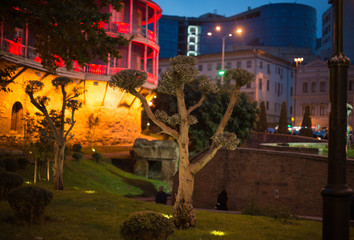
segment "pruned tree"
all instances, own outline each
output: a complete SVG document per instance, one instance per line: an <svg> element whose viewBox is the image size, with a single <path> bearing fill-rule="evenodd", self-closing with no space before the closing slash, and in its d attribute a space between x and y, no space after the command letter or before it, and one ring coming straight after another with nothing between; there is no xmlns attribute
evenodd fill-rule
<svg viewBox="0 0 354 240"><path fill-rule="evenodd" d="M31 102L44 116L53 135L55 145L53 171L53 175L54 189L59 190L64 190L63 179L63 169L65 145L74 136L70 133L76 122L74 118L76 110L81 107L81 103L76 99L82 93L81 88L74 87L69 94L67 87L74 82L72 79L65 77L58 77L52 80L52 85L61 92L62 98L62 102L58 117L59 119L58 124L51 116L47 107L50 100L47 96L34 96L42 90L44 84L39 81L29 81L25 90L27 94L30 98ZM66 110L71 110L70 117L66 118Z"/></svg>
<svg viewBox="0 0 354 240"><path fill-rule="evenodd" d="M305 108L305 111L302 122L302 127L301 127L299 135L303 136L312 137L313 137L312 124L312 122L310 112L310 106L307 105Z"/></svg>
<svg viewBox="0 0 354 240"><path fill-rule="evenodd" d="M287 108L286 103L284 100L282 103L280 115L279 120L278 126L277 133L286 134L288 134L289 133L288 128L288 123Z"/></svg>
<svg viewBox="0 0 354 240"><path fill-rule="evenodd" d="M124 70L119 72L110 79L110 86L122 88L138 98L139 98L146 113L153 122L162 129L163 132L171 136L177 141L179 148L179 185L174 208L174 222L177 228L181 229L185 229L196 225L196 215L192 203L195 175L214 157L218 150L222 147L232 150L236 148L239 142L238 138L234 133L224 132L224 129L231 115L237 99L240 88L254 79L254 75L245 70L239 68L227 70L225 78L234 80L236 83L230 97L228 106L212 138L212 142L210 147L203 157L196 162L192 163L189 160L189 126L196 123L196 118L191 113L199 107L203 102L207 93L212 92L216 93L218 90L216 84L204 77L199 78L199 72L196 68L197 60L195 57L187 56L178 56L170 60L171 67L161 74L161 79L158 91L171 95L176 96L178 113L171 116L167 115L163 110L152 112L146 99L137 89L144 83L147 78L147 73L136 70ZM187 108L185 101L185 95L184 91L187 84L197 80L199 79L199 87L202 93L200 98L194 105Z"/></svg>
<svg viewBox="0 0 354 240"><path fill-rule="evenodd" d="M266 114L266 110L264 101L263 100L260 104L260 112L258 120L256 125L257 127L257 131L260 132L266 132L268 128L268 126Z"/></svg>

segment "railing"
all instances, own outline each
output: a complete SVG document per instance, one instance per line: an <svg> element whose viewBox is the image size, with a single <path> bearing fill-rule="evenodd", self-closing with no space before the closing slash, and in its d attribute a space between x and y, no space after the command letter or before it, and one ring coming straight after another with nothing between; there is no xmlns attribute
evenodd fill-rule
<svg viewBox="0 0 354 240"><path fill-rule="evenodd" d="M146 27L148 26L133 25L132 28L132 33L131 30L131 26L129 23L119 22L112 22L110 26L108 23L103 23L102 25L105 29L107 32L118 33L126 34L131 33L135 35L141 36L145 38L146 37L151 41L156 42L156 33L150 30L147 30L148 34L147 35L149 36L146 36Z"/></svg>
<svg viewBox="0 0 354 240"><path fill-rule="evenodd" d="M43 61L36 52L34 47L30 46L25 46L20 43L13 40L3 39L2 51L6 51L14 55L18 56L37 62L41 63ZM129 68L110 67L108 69L107 65L93 64L88 64L82 68L75 60L73 63L73 71L78 72L82 72L90 74L101 75L115 75L120 71ZM156 87L158 84L158 77L151 73L147 72L148 76L147 82L154 84ZM57 58L55 62L56 66L61 68L65 67L64 61L58 56L53 56ZM1 42L1 37L0 40Z"/></svg>

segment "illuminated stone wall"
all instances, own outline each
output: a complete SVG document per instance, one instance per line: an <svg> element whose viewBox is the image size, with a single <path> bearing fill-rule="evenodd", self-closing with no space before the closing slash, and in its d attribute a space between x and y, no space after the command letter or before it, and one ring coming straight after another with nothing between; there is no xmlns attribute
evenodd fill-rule
<svg viewBox="0 0 354 240"><path fill-rule="evenodd" d="M141 105L140 101L131 95L118 89L113 89L108 86L106 81L84 80L74 79L74 86L80 86L87 91L78 98L83 103L83 107L76 112L75 117L76 123L72 132L75 136L71 143L77 142L87 146L92 140L95 145L104 145L127 144L133 143L136 138L140 137L141 127ZM56 76L32 69L28 68L15 79L15 83L9 85L12 91L8 93L0 92L0 135L23 135L23 116L28 112L33 116L38 110L30 103L30 99L25 93L24 88L27 80L39 80L43 82L45 87L40 94L50 97L50 101L48 109L59 109L62 103L60 91L55 89L50 83ZM93 128L89 129L88 119L91 114L99 119L97 126ZM152 91L147 91L147 98L152 98ZM17 71L21 71L20 67ZM18 110L18 113L13 113Z"/></svg>

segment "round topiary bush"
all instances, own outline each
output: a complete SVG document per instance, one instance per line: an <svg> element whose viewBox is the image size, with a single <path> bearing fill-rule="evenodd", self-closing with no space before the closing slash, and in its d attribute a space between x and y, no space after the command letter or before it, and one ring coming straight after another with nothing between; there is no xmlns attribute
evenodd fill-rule
<svg viewBox="0 0 354 240"><path fill-rule="evenodd" d="M83 154L79 152L75 152L75 154L74 152L72 156L74 160L79 161L83 158Z"/></svg>
<svg viewBox="0 0 354 240"><path fill-rule="evenodd" d="M8 201L16 216L20 222L38 223L42 221L44 217L45 208L50 202L53 198L53 193L43 188L35 186L22 186L11 191L8 195Z"/></svg>
<svg viewBox="0 0 354 240"><path fill-rule="evenodd" d="M92 154L92 156L95 160L97 163L101 160L102 160L103 157L102 154L96 152Z"/></svg>
<svg viewBox="0 0 354 240"><path fill-rule="evenodd" d="M125 240L167 240L168 236L172 234L174 230L174 226L172 221L163 216L162 214L150 211L144 211L138 212L132 214L129 219L122 223L120 232Z"/></svg>
<svg viewBox="0 0 354 240"><path fill-rule="evenodd" d="M73 144L72 149L73 152L78 152L78 153L82 152L82 148L81 144L77 143L75 144Z"/></svg>
<svg viewBox="0 0 354 240"><path fill-rule="evenodd" d="M4 169L0 168L0 202L1 200L5 200L7 199L7 195L9 191L22 185L23 184L23 180L21 176L19 174L8 172L7 173Z"/></svg>
<svg viewBox="0 0 354 240"><path fill-rule="evenodd" d="M17 171L19 168L19 164L18 166L17 160L9 158L3 160L4 167L6 171L13 172Z"/></svg>
<svg viewBox="0 0 354 240"><path fill-rule="evenodd" d="M18 160L17 158L17 164L18 162L19 169L25 170L27 165L29 161L27 159L23 158L19 158Z"/></svg>

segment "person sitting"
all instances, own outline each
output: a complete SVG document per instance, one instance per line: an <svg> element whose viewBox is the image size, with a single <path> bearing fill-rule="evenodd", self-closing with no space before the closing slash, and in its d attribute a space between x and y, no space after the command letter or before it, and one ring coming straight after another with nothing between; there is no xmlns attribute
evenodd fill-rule
<svg viewBox="0 0 354 240"><path fill-rule="evenodd" d="M166 204L167 202L167 195L163 190L163 186L160 186L159 189L159 193L158 191L155 197L155 202L159 204Z"/></svg>
<svg viewBox="0 0 354 240"><path fill-rule="evenodd" d="M217 201L215 208L218 210L228 210L227 204L228 196L227 198L227 193L224 187L222 186L220 193L218 194Z"/></svg>

